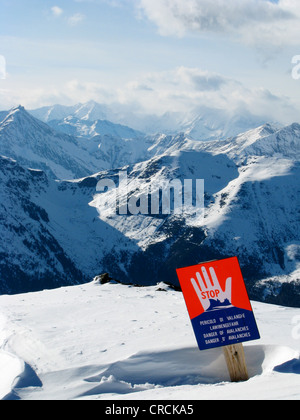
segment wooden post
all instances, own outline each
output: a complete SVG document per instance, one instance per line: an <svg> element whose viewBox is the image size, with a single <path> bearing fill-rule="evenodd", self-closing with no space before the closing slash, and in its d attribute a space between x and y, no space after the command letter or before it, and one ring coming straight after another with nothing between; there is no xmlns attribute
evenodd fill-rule
<svg viewBox="0 0 300 420"><path fill-rule="evenodd" d="M223 350L232 383L233 382L247 381L249 378L246 363L243 345L242 343L233 345L223 347Z"/></svg>

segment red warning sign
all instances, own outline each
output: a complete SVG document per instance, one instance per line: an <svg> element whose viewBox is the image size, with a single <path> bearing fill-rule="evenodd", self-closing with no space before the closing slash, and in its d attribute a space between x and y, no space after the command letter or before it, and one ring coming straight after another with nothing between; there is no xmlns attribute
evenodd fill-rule
<svg viewBox="0 0 300 420"><path fill-rule="evenodd" d="M246 341L255 340L260 338L253 312L237 257L233 257L226 259L203 263L198 265L177 269L177 273L189 314L200 350L204 350L210 348L230 345Z"/></svg>

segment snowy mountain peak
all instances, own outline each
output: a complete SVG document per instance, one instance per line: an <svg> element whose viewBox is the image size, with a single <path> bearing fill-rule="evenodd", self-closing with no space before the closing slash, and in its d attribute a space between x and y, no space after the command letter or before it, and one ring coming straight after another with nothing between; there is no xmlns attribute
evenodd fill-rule
<svg viewBox="0 0 300 420"><path fill-rule="evenodd" d="M46 125L40 121L36 119L27 112L23 106L19 105L19 106L13 108L9 111L7 115L0 124L0 134L2 138L4 133L10 133L11 137L10 141L16 144L24 143L26 136L24 137L25 131L29 130L33 131L39 129L37 128Z"/></svg>
<svg viewBox="0 0 300 420"><path fill-rule="evenodd" d="M268 124L263 126L241 135L237 137L238 142L241 145L245 155L273 156L276 155L283 157L294 159L300 159L300 124L293 124L289 126L281 128Z"/></svg>
<svg viewBox="0 0 300 420"><path fill-rule="evenodd" d="M43 144L44 140L43 135L47 134L49 136L51 133L54 137L56 134L48 125L37 119L27 112L23 106L20 105L11 109L6 117L0 124L0 134L9 133L7 134L11 135L10 142L18 145L28 143L32 144L38 142Z"/></svg>
<svg viewBox="0 0 300 420"><path fill-rule="evenodd" d="M144 134L127 126L113 123L107 120L99 119L95 121L91 121L84 118L80 119L74 115L70 115L62 120L53 120L49 122L49 126L60 132L78 137L91 139L90 138L100 135L103 136L111 136L126 139L130 139L144 136Z"/></svg>
<svg viewBox="0 0 300 420"><path fill-rule="evenodd" d="M133 111L129 109L125 104L113 108L108 105L98 103L94 101L90 101L86 103L80 103L71 106L55 105L34 110L30 110L31 114L45 122L49 122L53 120L62 120L70 115L74 116L83 122L88 122L99 120L108 120L116 124L127 125L136 130L152 135L160 133L170 134L174 135L180 132L184 132L189 138L196 140L206 140L225 139L261 125L270 119L269 118L256 116L244 110L239 113L233 115L227 111L215 108L202 107L186 113L174 112L167 112L161 115L143 113L143 110Z"/></svg>
<svg viewBox="0 0 300 420"><path fill-rule="evenodd" d="M17 106L12 108L11 111L12 112L25 111L25 108L21 105L20 104Z"/></svg>
<svg viewBox="0 0 300 420"><path fill-rule="evenodd" d="M76 138L62 133L57 132L41 121L37 119L27 112L24 107L19 106L12 109L0 124L0 154L15 159L21 164L28 167L44 170L49 176L61 179L71 179L83 177L88 175L96 170L95 162L88 153L81 148Z"/></svg>
<svg viewBox="0 0 300 420"><path fill-rule="evenodd" d="M7 115L2 122L3 124L4 122L5 121L12 121L21 118L26 118L28 117L33 118L27 112L23 106L19 105L19 106L14 107L9 111Z"/></svg>
<svg viewBox="0 0 300 420"><path fill-rule="evenodd" d="M262 135L265 134L271 134L279 130L280 128L278 124L275 124L267 123L259 127L260 130Z"/></svg>
<svg viewBox="0 0 300 420"><path fill-rule="evenodd" d="M103 120L107 118L107 110L106 106L102 105L99 104L94 101L90 101L76 108L78 109L75 112L75 116L80 119L87 121L85 120L92 121L99 120L99 119Z"/></svg>
<svg viewBox="0 0 300 420"><path fill-rule="evenodd" d="M276 124L270 124L268 123L240 134L234 137L231 137L221 141L218 140L209 142L203 142L198 146L199 150L204 150L212 152L216 154L220 153L225 154L236 162L240 162L249 157L274 157L274 156L291 159L292 161L299 160L300 156L300 125L296 123L286 127L282 127Z"/></svg>

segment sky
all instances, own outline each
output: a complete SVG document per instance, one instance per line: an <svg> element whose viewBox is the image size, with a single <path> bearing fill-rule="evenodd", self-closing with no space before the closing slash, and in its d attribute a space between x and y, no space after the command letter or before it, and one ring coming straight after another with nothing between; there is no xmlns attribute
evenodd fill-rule
<svg viewBox="0 0 300 420"><path fill-rule="evenodd" d="M72 105L92 100L113 106L124 105L135 111L161 115L169 111L184 113L204 106L232 110L244 109L258 115L267 115L280 122L289 123L300 120L300 0L294 0L57 0L0 0L0 109L5 110L20 104L29 109L55 104Z"/></svg>

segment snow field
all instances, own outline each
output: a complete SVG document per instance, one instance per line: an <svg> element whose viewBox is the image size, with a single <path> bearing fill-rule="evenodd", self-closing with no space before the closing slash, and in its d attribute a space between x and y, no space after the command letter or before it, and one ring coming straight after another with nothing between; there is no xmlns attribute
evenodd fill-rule
<svg viewBox="0 0 300 420"><path fill-rule="evenodd" d="M295 338L293 321L300 310L253 302L253 308L262 339L244 345L250 381L234 384L230 381L222 350L218 349L202 352L198 350L182 294L173 290L159 291L162 285L139 288L116 284L101 285L92 282L83 285L12 296L0 296L0 398L29 400L120 399L150 400L255 399L300 399L300 340Z"/></svg>

